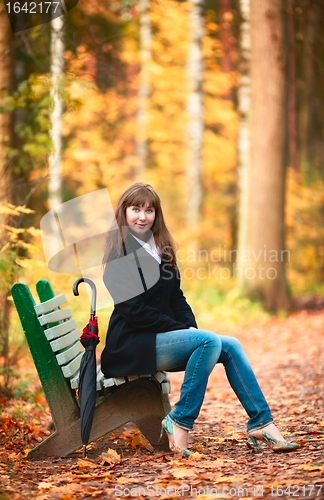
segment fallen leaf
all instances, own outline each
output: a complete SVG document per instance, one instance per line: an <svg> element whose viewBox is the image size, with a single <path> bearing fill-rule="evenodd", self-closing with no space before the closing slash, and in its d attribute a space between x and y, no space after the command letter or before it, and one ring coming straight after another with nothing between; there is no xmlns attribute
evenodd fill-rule
<svg viewBox="0 0 324 500"><path fill-rule="evenodd" d="M72 477L76 479L96 479L109 477L112 475L109 473L97 474L93 474L87 473L89 474L71 474L71 478Z"/></svg>
<svg viewBox="0 0 324 500"><path fill-rule="evenodd" d="M204 456L204 454L203 453L195 452L193 454L192 452L188 458L190 460L198 459Z"/></svg>
<svg viewBox="0 0 324 500"><path fill-rule="evenodd" d="M240 478L236 476L220 476L216 478L215 477L214 482L218 483L225 482L241 482L241 478Z"/></svg>
<svg viewBox="0 0 324 500"><path fill-rule="evenodd" d="M116 482L119 484L123 484L138 483L139 481L139 479L126 477L122 476L118 478L117 478Z"/></svg>
<svg viewBox="0 0 324 500"><path fill-rule="evenodd" d="M102 461L102 465L106 463L108 463L111 465L117 464L121 459L120 455L114 450L110 448L108 448L107 452L103 452L101 455Z"/></svg>
<svg viewBox="0 0 324 500"><path fill-rule="evenodd" d="M103 491L101 490L96 490L91 492L91 497L102 497Z"/></svg>
<svg viewBox="0 0 324 500"><path fill-rule="evenodd" d="M197 477L197 475L192 469L188 469L178 468L180 469L171 470L172 475L176 478L183 479L181 478L188 477Z"/></svg>
<svg viewBox="0 0 324 500"><path fill-rule="evenodd" d="M53 483L51 482L40 482L38 485L38 489L43 490L41 491L46 491L52 488L53 487Z"/></svg>
<svg viewBox="0 0 324 500"><path fill-rule="evenodd" d="M317 470L324 471L324 466L316 465L302 464L298 466L295 468L309 471L315 471Z"/></svg>
<svg viewBox="0 0 324 500"><path fill-rule="evenodd" d="M80 470L81 469L87 468L91 468L93 469L98 467L98 465L94 462L88 459L83 459L79 458L77 464Z"/></svg>
<svg viewBox="0 0 324 500"><path fill-rule="evenodd" d="M150 443L140 431L139 431L134 434L132 439L131 442L131 446L134 448L138 447L149 450L151 452L155 451L154 450L153 446Z"/></svg>

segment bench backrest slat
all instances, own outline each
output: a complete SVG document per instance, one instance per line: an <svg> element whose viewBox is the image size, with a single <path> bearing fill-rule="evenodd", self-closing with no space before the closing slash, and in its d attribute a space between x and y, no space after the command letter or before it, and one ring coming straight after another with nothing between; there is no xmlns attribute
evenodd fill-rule
<svg viewBox="0 0 324 500"><path fill-rule="evenodd" d="M44 332L48 341L50 341L58 338L78 328L77 327L75 320L72 318L60 324L59 325L48 328L44 330Z"/></svg>
<svg viewBox="0 0 324 500"><path fill-rule="evenodd" d="M60 366L68 363L74 359L80 353L84 351L84 349L82 345L78 340L77 342L67 349L60 353L56 355L56 358Z"/></svg>
<svg viewBox="0 0 324 500"><path fill-rule="evenodd" d="M79 340L80 334L79 330L78 329L74 329L73 331L50 342L53 352L56 352L66 348L72 345L77 341Z"/></svg>
<svg viewBox="0 0 324 500"><path fill-rule="evenodd" d="M71 362L64 366L61 366L62 371L65 378L71 378L75 376L78 371L80 367L81 360L84 353L80 353L77 357L74 358Z"/></svg>
<svg viewBox="0 0 324 500"><path fill-rule="evenodd" d="M63 304L67 302L67 300L64 294L60 294L45 302L35 305L34 308L38 316L45 314L56 309L62 305Z"/></svg>
<svg viewBox="0 0 324 500"><path fill-rule="evenodd" d="M43 326L68 319L72 318L72 312L68 309L61 309L54 311L39 317L39 321L42 326Z"/></svg>

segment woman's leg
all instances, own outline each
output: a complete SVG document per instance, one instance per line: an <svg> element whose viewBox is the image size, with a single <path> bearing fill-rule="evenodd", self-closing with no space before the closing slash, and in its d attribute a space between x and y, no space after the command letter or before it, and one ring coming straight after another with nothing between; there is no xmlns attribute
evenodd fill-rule
<svg viewBox="0 0 324 500"><path fill-rule="evenodd" d="M157 370L176 371L185 371L184 379L181 389L180 399L175 405L174 410L169 415L172 421L182 429L191 430L200 410L204 397L209 375L217 362L221 352L222 347L220 337L213 332L207 330L191 329L186 329L157 334L156 341Z"/></svg>
<svg viewBox="0 0 324 500"><path fill-rule="evenodd" d="M222 350L219 358L217 362L223 364L225 368L226 374L230 384L245 410L250 418L247 424L247 432L265 427L273 422L270 410L268 405L257 381L252 368L240 342L235 337L220 336L222 344Z"/></svg>

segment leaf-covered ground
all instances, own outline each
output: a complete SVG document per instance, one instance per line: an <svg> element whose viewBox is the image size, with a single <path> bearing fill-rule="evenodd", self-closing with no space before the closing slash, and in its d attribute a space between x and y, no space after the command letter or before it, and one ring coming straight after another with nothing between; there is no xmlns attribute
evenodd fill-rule
<svg viewBox="0 0 324 500"><path fill-rule="evenodd" d="M324 498L324 311L297 311L286 319L273 319L262 325L237 329L229 333L240 339L250 359L271 408L276 423L283 432L287 440L296 441L301 445L300 449L290 454L277 454L266 448L259 455L249 448L245 432L246 417L226 379L222 365L216 367L211 376L203 407L191 436L191 447L196 453L192 459L187 460L170 453L154 453L134 426L130 425L90 445L86 460L82 460L80 453L73 454L70 458L32 462L24 459L24 453L51 432L46 429L50 419L42 393L37 395L36 403L2 400L0 457L0 500L50 499L67 500L93 498L175 498L179 497L222 498ZM171 402L176 402L183 374L172 374L172 387Z"/></svg>

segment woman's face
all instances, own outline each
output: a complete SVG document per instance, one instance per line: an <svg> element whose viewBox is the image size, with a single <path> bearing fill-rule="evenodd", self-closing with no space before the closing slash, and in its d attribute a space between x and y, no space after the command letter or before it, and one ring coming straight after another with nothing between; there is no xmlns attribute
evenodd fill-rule
<svg viewBox="0 0 324 500"><path fill-rule="evenodd" d="M126 220L128 225L134 234L141 239L141 238L153 225L155 218L155 208L147 204L140 206L130 206L126 208Z"/></svg>

